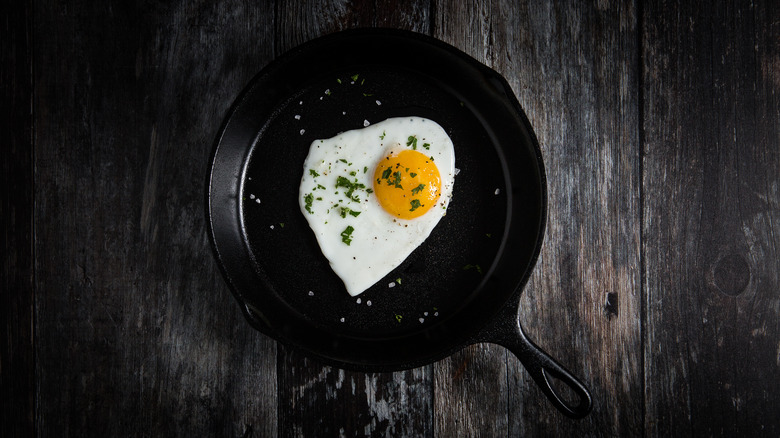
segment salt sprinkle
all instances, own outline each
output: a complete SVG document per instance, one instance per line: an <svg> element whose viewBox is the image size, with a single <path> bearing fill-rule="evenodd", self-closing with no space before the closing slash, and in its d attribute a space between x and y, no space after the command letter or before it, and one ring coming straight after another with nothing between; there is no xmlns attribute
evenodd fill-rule
<svg viewBox="0 0 780 438"><path fill-rule="evenodd" d="M356 302L357 304L361 304L362 300L361 298L357 298Z"/></svg>
<svg viewBox="0 0 780 438"><path fill-rule="evenodd" d="M305 129L301 129L299 132L301 136L302 135L305 133Z"/></svg>
<svg viewBox="0 0 780 438"><path fill-rule="evenodd" d="M366 302L367 306L371 306L372 304L373 303L369 300Z"/></svg>
<svg viewBox="0 0 780 438"><path fill-rule="evenodd" d="M424 322L424 318L419 318L419 322L422 323Z"/></svg>
<svg viewBox="0 0 780 438"><path fill-rule="evenodd" d="M303 103L303 101L299 101L299 105L302 105Z"/></svg>
<svg viewBox="0 0 780 438"><path fill-rule="evenodd" d="M378 100L374 101L376 102L376 105L381 105L381 102Z"/></svg>
<svg viewBox="0 0 780 438"><path fill-rule="evenodd" d="M456 175L456 176L460 173L460 169L459 168L455 168L454 171L454 175Z"/></svg>
<svg viewBox="0 0 780 438"><path fill-rule="evenodd" d="M396 283L394 282L392 282L388 284L388 288L392 288L395 287Z"/></svg>
<svg viewBox="0 0 780 438"><path fill-rule="evenodd" d="M438 316L439 314L440 313L436 312L435 311L434 316Z"/></svg>
<svg viewBox="0 0 780 438"><path fill-rule="evenodd" d="M297 120L300 120L301 118L301 116L300 115L296 115L293 117Z"/></svg>
<svg viewBox="0 0 780 438"><path fill-rule="evenodd" d="M323 97L321 96L320 95L319 100L323 100Z"/></svg>
<svg viewBox="0 0 780 438"><path fill-rule="evenodd" d="M256 201L256 203L260 204L261 202L262 201L258 198L254 200Z"/></svg>
<svg viewBox="0 0 780 438"><path fill-rule="evenodd" d="M340 322L343 322L341 323L345 322L345 318L341 317L343 318L340 318Z"/></svg>
<svg viewBox="0 0 780 438"><path fill-rule="evenodd" d="M344 111L343 110L342 115L346 115L346 112Z"/></svg>
<svg viewBox="0 0 780 438"><path fill-rule="evenodd" d="M271 225L270 228L271 229L273 230L274 229L274 225Z"/></svg>
<svg viewBox="0 0 780 438"><path fill-rule="evenodd" d="M370 124L371 123L367 120L364 120L363 125L365 127L369 126Z"/></svg>
<svg viewBox="0 0 780 438"><path fill-rule="evenodd" d="M496 195L498 195L500 193L500 189L497 188L494 193Z"/></svg>
<svg viewBox="0 0 780 438"><path fill-rule="evenodd" d="M428 312L424 312L424 316L428 316Z"/></svg>
<svg viewBox="0 0 780 438"><path fill-rule="evenodd" d="M256 197L254 194L250 194L250 199L254 200Z"/></svg>
<svg viewBox="0 0 780 438"><path fill-rule="evenodd" d="M308 294L310 296L314 296L314 292L313 291L309 291Z"/></svg>

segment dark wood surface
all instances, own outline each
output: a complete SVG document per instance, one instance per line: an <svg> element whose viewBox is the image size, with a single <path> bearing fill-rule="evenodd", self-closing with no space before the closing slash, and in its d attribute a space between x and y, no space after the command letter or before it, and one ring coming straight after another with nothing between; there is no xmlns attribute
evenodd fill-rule
<svg viewBox="0 0 780 438"><path fill-rule="evenodd" d="M780 436L780 5L773 0L722 2L705 6L698 2L331 1L183 1L169 2L69 1L48 3L27 1L2 6L1 42L3 262L0 357L1 436L671 436ZM343 29L374 26L410 29L448 42L497 70L508 79L539 137L548 175L549 211L544 249L521 300L520 317L530 337L591 387L595 410L585 420L571 420L554 410L515 357L495 344L476 344L432 365L395 373L359 373L324 365L253 330L243 318L213 259L204 224L204 182L213 143L231 102L254 75L277 56L307 40Z"/></svg>

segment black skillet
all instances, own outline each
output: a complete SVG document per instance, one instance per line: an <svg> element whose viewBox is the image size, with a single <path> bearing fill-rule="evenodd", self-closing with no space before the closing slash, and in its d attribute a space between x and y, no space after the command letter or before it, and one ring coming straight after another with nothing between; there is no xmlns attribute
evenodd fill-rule
<svg viewBox="0 0 780 438"><path fill-rule="evenodd" d="M249 322L261 332L337 367L366 371L392 371L429 364L475 342L493 342L511 349L555 406L569 417L584 418L593 405L587 388L525 336L517 319L520 295L540 252L546 219L546 183L539 144L506 79L467 55L433 38L405 31L368 29L342 32L313 40L281 56L261 71L238 98L224 124L216 144L208 183L207 212L214 252L225 277ZM414 115L433 119L445 129L454 142L457 174L450 208L426 241L400 266L358 297L350 297L323 255L298 205L298 188L310 142L392 117ZM574 402L566 400L551 384L555 377L577 394Z"/></svg>

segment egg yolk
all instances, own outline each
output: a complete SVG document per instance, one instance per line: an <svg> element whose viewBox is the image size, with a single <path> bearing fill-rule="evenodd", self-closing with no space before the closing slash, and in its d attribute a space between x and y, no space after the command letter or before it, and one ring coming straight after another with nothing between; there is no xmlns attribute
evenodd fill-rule
<svg viewBox="0 0 780 438"><path fill-rule="evenodd" d="M381 206L390 214L401 219L412 219L422 216L436 204L441 192L441 179L439 171L432 158L414 150L404 150L382 158L375 169L373 185L375 194Z"/></svg>

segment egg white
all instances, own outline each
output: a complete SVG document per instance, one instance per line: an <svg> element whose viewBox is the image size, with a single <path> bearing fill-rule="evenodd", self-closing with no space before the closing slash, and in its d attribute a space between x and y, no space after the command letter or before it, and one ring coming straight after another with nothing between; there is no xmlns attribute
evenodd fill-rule
<svg viewBox="0 0 780 438"><path fill-rule="evenodd" d="M299 192L299 200L301 211L315 235L321 250L333 270L342 280L348 293L353 296L359 295L401 264L429 235L444 215L452 195L455 167L454 147L451 140L442 127L430 119L412 116L393 118L363 128L344 132L328 139L316 140L311 144L304 166ZM394 217L383 209L373 193L373 175L378 162L390 152L402 149L412 149L406 143L409 136L417 136L418 144L429 143L429 149L416 148L422 153L433 158L441 177L441 194L435 206L418 218L407 220ZM348 187L336 187L340 176L363 188L352 188L351 199L347 196ZM353 231L347 235L350 226Z"/></svg>

